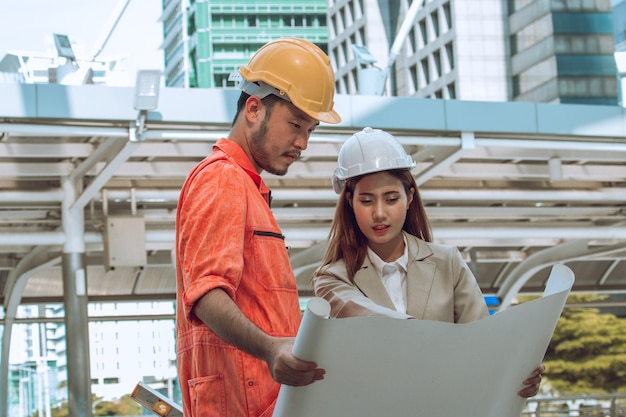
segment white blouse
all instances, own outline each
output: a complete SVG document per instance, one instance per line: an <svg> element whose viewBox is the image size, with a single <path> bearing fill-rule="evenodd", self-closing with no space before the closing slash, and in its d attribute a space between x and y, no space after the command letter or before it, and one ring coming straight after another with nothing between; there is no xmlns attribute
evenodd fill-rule
<svg viewBox="0 0 626 417"><path fill-rule="evenodd" d="M384 262L371 248L367 248L369 258L383 284L392 300L397 312L406 313L407 295L407 286L406 279L408 267L408 250L405 238L403 255L393 262Z"/></svg>

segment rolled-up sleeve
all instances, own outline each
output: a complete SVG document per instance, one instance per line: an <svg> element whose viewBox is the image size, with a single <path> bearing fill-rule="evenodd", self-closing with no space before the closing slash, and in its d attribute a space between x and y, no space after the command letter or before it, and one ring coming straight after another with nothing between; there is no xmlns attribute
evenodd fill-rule
<svg viewBox="0 0 626 417"><path fill-rule="evenodd" d="M233 166L216 162L197 172L194 180L186 191L187 196L194 196L186 199L181 203L178 236L178 255L182 261L180 266L182 275L182 296L186 319L194 321L198 320L190 313L199 298L216 288L221 288L233 298L240 281L243 268L246 199L240 175L235 175Z"/></svg>

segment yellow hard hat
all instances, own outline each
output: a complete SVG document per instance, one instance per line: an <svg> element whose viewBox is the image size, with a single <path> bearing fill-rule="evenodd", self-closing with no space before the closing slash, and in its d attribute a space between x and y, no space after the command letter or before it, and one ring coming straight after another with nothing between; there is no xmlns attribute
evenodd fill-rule
<svg viewBox="0 0 626 417"><path fill-rule="evenodd" d="M342 117L333 109L334 103L334 74L328 56L317 46L311 42L300 38L282 38L270 42L261 47L252 57L247 64L239 69L242 78L239 87L248 94L263 98L269 94L275 94L293 103L296 107L317 120L332 124L339 123Z"/></svg>

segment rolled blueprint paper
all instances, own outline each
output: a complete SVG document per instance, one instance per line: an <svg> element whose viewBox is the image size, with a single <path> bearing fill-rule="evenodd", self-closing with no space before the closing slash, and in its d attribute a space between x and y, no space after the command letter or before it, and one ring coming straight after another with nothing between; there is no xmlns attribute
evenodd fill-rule
<svg viewBox="0 0 626 417"><path fill-rule="evenodd" d="M314 297L308 301L298 333L295 339L292 351L295 356L303 360L316 360L315 355L317 351L317 342L321 333L320 327L324 320L329 318L330 312L330 304L322 298L318 297Z"/></svg>
<svg viewBox="0 0 626 417"><path fill-rule="evenodd" d="M325 319L329 305L322 299L309 302L294 344L293 353L303 359L317 362L326 372L324 379L303 387L281 385L273 417L318 417L323 416L368 417L393 416L434 417L520 417L526 400L516 394L523 386L522 382L541 362L574 280L574 273L566 265L553 265L543 297L529 301L471 323L457 324L424 320L408 320L371 316L336 319Z"/></svg>

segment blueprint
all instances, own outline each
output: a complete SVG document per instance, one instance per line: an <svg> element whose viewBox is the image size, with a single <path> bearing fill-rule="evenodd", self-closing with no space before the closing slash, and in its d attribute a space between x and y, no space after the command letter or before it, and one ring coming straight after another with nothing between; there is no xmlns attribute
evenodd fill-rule
<svg viewBox="0 0 626 417"><path fill-rule="evenodd" d="M309 300L292 352L302 359L315 361L326 370L325 379L304 387L281 386L273 417L518 417L526 401L517 395L523 382L541 362L574 281L574 274L566 266L558 264L553 266L543 297L515 306L470 324L455 324L423 320L405 320L382 317L363 317L328 319L330 308L326 300L315 298Z"/></svg>

